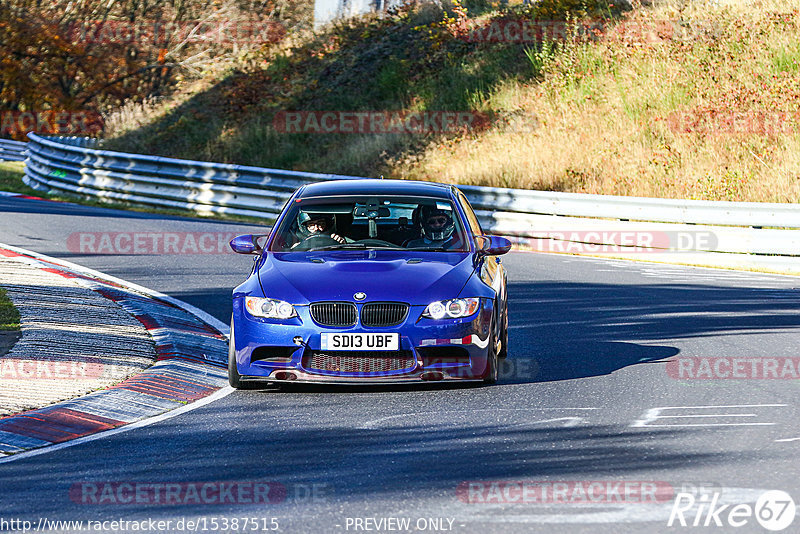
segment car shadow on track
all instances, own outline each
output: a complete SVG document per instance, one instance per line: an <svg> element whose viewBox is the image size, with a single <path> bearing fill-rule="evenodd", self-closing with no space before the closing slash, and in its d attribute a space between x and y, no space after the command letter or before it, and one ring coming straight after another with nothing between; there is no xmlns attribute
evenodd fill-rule
<svg viewBox="0 0 800 534"><path fill-rule="evenodd" d="M789 288L778 298L758 288L710 286L679 284L626 285L559 282L527 282L509 284L510 335L508 359L500 361L499 384L539 383L607 375L632 365L663 362L681 353L674 343L681 339L750 333L773 332L800 327L800 293ZM417 391L481 387L480 383L440 383L429 384L374 386L336 386L287 384L280 388L267 384L255 388L264 392L324 393Z"/></svg>
<svg viewBox="0 0 800 534"><path fill-rule="evenodd" d="M563 282L509 283L510 334L509 339L509 358L501 372L501 381L508 383L546 382L605 375L632 365L662 361L678 354L680 350L672 345L676 340L711 336L775 332L800 327L800 293L789 288L778 298L760 288L708 286L680 284L629 285Z"/></svg>

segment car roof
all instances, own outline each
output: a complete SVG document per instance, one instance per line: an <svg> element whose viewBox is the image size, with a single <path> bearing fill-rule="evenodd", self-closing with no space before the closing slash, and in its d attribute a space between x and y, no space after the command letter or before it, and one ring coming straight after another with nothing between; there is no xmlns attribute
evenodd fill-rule
<svg viewBox="0 0 800 534"><path fill-rule="evenodd" d="M347 195L407 195L431 197L447 199L451 196L450 185L438 183L419 181L384 179L343 179L321 182L305 185L298 198L304 198Z"/></svg>

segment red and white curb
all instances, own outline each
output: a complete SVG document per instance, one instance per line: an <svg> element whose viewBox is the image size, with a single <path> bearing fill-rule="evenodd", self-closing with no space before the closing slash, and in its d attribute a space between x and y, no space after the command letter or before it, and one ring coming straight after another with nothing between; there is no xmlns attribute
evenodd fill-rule
<svg viewBox="0 0 800 534"><path fill-rule="evenodd" d="M227 344L228 326L199 309L163 294L78 265L0 243L0 254L68 278L114 301L138 319L153 337L156 347L157 361L152 367L107 389L40 409L32 410L0 419L0 463L47 452L114 433L147 425L185 412L213 401L233 391L227 385Z"/></svg>
<svg viewBox="0 0 800 534"><path fill-rule="evenodd" d="M0 191L0 197L15 198L19 198L29 200L35 200L51 202L63 202L59 200L50 199L28 195L20 193L10 192L4 191Z"/></svg>

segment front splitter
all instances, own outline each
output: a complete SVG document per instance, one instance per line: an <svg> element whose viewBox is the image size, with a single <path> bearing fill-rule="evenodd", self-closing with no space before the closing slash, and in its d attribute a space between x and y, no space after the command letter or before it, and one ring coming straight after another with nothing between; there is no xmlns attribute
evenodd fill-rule
<svg viewBox="0 0 800 534"><path fill-rule="evenodd" d="M427 384L447 382L483 382L482 378L467 378L448 375L438 370L425 370L412 374L389 377L383 376L378 377L370 376L356 376L352 377L319 375L295 369L274 370L268 377L258 376L242 376L241 381L252 383L256 382L280 384L303 383L336 384L362 384L366 385L375 384L389 385L394 384ZM443 374L441 379L422 379L423 374ZM275 378L279 374L292 374L295 378L291 379L281 378Z"/></svg>

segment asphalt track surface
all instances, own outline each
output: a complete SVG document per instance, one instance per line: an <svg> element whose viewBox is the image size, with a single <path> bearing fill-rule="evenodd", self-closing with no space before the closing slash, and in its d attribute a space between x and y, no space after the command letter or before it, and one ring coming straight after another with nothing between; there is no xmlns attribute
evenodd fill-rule
<svg viewBox="0 0 800 534"><path fill-rule="evenodd" d="M679 380L669 375L664 358L796 358L800 328L800 279L781 276L541 254L511 253L503 259L509 271L511 328L509 355L498 385L491 387L306 388L239 391L175 418L99 440L0 465L0 519L55 520L173 520L172 532L180 519L200 519L206 528L234 518L276 519L280 532L387 532L401 524L377 521L406 517L413 531L488 532L767 532L752 516L740 527L692 525L697 507L684 513L688 526L667 526L673 499L638 504L635 488L627 505L614 501L614 494L589 504L550 498L548 503L516 502L514 491L499 497L488 494L489 481L530 483L569 483L570 492L593 481L655 484L723 503L753 505L765 490L784 490L800 504L800 420L798 379ZM0 198L0 241L62 258L180 298L228 322L231 289L245 278L251 259L230 254L91 254L67 246L69 235L78 232L258 232L252 225L157 216L22 199ZM92 504L73 492L76 484L113 482L139 484L267 481L287 494L271 504L249 504L246 496L223 504L199 504L190 499L175 505L146 503ZM458 491L471 481L485 485L469 498ZM800 532L799 517L783 532ZM464 501L493 497L486 503Z"/></svg>

